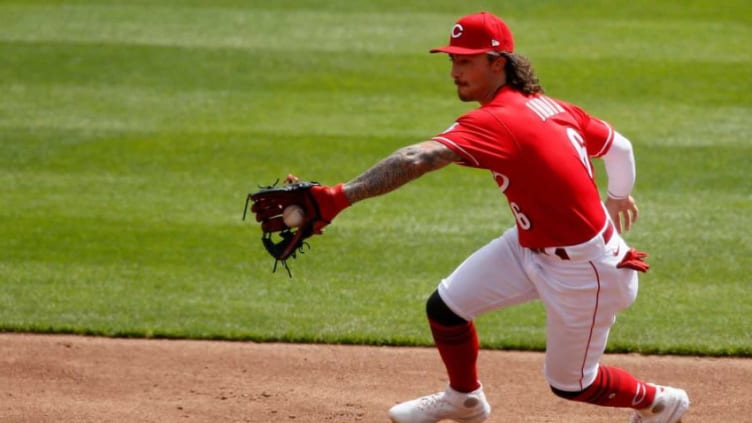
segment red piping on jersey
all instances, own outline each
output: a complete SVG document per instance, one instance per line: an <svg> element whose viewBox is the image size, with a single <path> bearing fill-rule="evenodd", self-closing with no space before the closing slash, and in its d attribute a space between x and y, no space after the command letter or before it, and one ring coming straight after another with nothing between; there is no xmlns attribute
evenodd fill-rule
<svg viewBox="0 0 752 423"><path fill-rule="evenodd" d="M468 158L472 159L472 163L476 166L480 166L479 160L452 140L442 136L437 136L431 139L440 142L444 144L450 143L456 150L454 151L459 151L465 154L463 158Z"/></svg>
<svg viewBox="0 0 752 423"><path fill-rule="evenodd" d="M586 343L585 352L581 367L581 377L579 382L580 390L584 390L586 387L583 386L584 373L585 363L587 359L588 354L588 350L591 342L597 314L598 313L600 290L601 292L601 286L599 274L595 266L591 260L589 263L594 271L598 287L596 293L595 304L587 345Z"/></svg>

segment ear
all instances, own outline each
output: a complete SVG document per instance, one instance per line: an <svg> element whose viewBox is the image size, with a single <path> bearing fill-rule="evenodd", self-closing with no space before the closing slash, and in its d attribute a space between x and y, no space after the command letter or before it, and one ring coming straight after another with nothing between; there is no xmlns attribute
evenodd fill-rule
<svg viewBox="0 0 752 423"><path fill-rule="evenodd" d="M500 56L494 59L491 65L492 69L496 72L500 72L504 71L506 65L507 59L507 58L503 56Z"/></svg>

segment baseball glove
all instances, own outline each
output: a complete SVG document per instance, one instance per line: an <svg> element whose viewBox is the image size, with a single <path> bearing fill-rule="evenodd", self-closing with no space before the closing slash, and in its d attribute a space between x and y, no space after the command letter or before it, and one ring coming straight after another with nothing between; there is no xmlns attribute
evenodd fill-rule
<svg viewBox="0 0 752 423"><path fill-rule="evenodd" d="M332 187L321 186L318 182L300 181L296 178L291 181L289 176L287 182L279 187L276 183L249 194L246 199L243 220L245 220L249 202L252 202L251 211L256 215L256 221L261 223L262 235L262 244L267 251L275 260L273 271L276 271L278 263L282 263L290 276L292 275L286 261L290 258L297 258L298 253L302 254L306 247L311 248L305 240L315 234L321 234L323 229L341 210L350 205L344 194L342 184ZM295 204L303 209L303 220L293 228L286 225L283 218L285 208Z"/></svg>

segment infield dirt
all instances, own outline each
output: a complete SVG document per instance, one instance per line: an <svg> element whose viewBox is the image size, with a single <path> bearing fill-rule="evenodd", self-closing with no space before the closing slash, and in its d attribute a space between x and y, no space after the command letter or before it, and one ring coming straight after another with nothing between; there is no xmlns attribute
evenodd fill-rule
<svg viewBox="0 0 752 423"><path fill-rule="evenodd" d="M408 348L170 340L117 339L73 336L15 334L0 334L0 422L290 422L303 423L388 422L385 411L398 402L443 389L447 381L436 351L431 348ZM604 363L623 367L646 380L681 386L689 392L693 404L683 423L752 423L752 359L743 359L624 355L606 355ZM481 350L479 366L486 393L494 409L488 422L627 423L628 410L602 408L568 402L551 395L542 375L543 353Z"/></svg>

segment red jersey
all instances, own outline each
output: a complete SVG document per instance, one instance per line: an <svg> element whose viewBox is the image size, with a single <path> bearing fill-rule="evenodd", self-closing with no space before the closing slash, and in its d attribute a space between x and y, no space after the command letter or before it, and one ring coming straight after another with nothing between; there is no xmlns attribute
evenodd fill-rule
<svg viewBox="0 0 752 423"><path fill-rule="evenodd" d="M448 130L432 139L445 145L462 157L460 164L490 170L496 182L506 197L516 220L521 245L530 248L539 248L575 245L595 237L604 226L607 218L594 177L591 157L600 157L608 151L613 140L613 130L609 124L591 116L577 106L537 94L527 96L509 87L503 87L491 102L463 115Z"/></svg>

